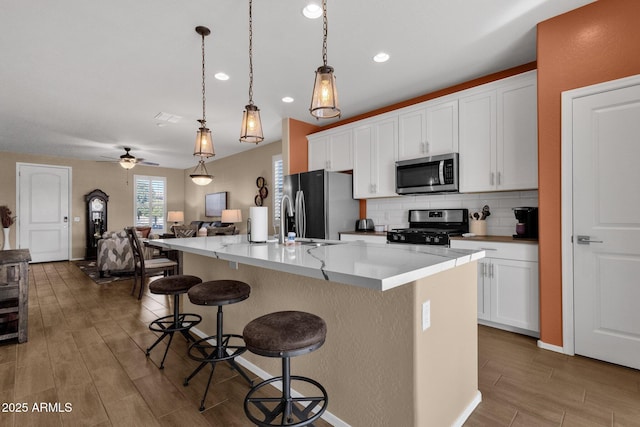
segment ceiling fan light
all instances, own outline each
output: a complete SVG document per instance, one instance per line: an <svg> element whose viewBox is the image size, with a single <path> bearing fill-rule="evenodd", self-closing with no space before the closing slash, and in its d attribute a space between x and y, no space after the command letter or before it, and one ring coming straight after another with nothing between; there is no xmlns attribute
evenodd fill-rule
<svg viewBox="0 0 640 427"><path fill-rule="evenodd" d="M316 70L316 76L314 85L310 110L311 115L317 118L329 118L340 117L341 113L339 105L335 75L333 74L334 70L331 66L323 65Z"/></svg>
<svg viewBox="0 0 640 427"><path fill-rule="evenodd" d="M259 108L253 104L245 105L245 108L242 120L240 142L246 142L258 144L264 140Z"/></svg>
<svg viewBox="0 0 640 427"><path fill-rule="evenodd" d="M193 182L198 185L203 186L211 183L214 177L208 173L203 158L201 158L193 172L190 176Z"/></svg>
<svg viewBox="0 0 640 427"><path fill-rule="evenodd" d="M211 157L215 155L212 139L211 131L203 125L204 126L200 127L196 134L195 146L193 155L202 157L206 158Z"/></svg>
<svg viewBox="0 0 640 427"><path fill-rule="evenodd" d="M120 166L123 168L128 170L133 168L136 164L135 158L122 158L119 162Z"/></svg>

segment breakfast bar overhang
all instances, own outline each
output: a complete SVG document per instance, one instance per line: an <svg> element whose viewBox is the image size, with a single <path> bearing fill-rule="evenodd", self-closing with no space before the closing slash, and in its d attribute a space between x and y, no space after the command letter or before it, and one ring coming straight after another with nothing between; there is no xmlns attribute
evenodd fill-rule
<svg viewBox="0 0 640 427"><path fill-rule="evenodd" d="M252 287L249 299L225 308L225 329L240 334L245 325L258 316L281 310L299 310L314 313L327 322L327 340L321 349L293 362L292 372L316 379L328 390L329 405L324 417L330 424L345 426L460 426L481 400L477 371L477 260L484 257L484 251L459 250L434 246L377 244L358 242L302 241L292 245L273 243L249 243L243 235L154 240L153 245L182 252L184 273L197 275L204 280L231 279L244 281ZM277 376L280 368L278 361L246 353L240 362L260 376ZM203 320L196 332L210 336L215 329L215 315L192 304L185 298L185 310L202 314ZM304 395L306 390L295 390Z"/></svg>

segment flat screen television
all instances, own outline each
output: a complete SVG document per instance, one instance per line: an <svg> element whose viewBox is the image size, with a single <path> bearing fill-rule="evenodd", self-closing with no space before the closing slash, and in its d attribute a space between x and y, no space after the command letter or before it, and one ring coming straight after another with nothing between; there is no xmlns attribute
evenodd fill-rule
<svg viewBox="0 0 640 427"><path fill-rule="evenodd" d="M219 192L215 193L205 194L205 217L219 217L222 215L222 211L226 209L227 205L227 192Z"/></svg>

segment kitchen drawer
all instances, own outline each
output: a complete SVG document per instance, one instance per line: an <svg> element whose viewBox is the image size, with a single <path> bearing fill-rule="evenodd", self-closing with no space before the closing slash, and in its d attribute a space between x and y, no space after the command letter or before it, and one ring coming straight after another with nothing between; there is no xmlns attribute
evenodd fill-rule
<svg viewBox="0 0 640 427"><path fill-rule="evenodd" d="M386 234L384 235L363 234L340 233L340 240L345 241L363 241L371 243L386 243Z"/></svg>
<svg viewBox="0 0 640 427"><path fill-rule="evenodd" d="M451 248L458 249L486 250L486 257L495 258L538 262L538 244L533 243L503 242L482 241L474 240L453 239L450 244Z"/></svg>

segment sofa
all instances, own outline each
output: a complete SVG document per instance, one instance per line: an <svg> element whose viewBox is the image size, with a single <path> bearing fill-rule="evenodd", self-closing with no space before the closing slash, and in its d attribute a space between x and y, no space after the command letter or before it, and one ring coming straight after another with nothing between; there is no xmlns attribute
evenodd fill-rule
<svg viewBox="0 0 640 427"><path fill-rule="evenodd" d="M125 272L133 272L135 267L133 254L125 229L120 231L108 231L103 234L97 245L97 256L96 267L99 273L100 277L116 272L120 273ZM157 236L150 233L150 227L141 227L137 228L138 236L142 238L157 238ZM150 247L145 247L145 259L151 259L154 255L154 248Z"/></svg>

